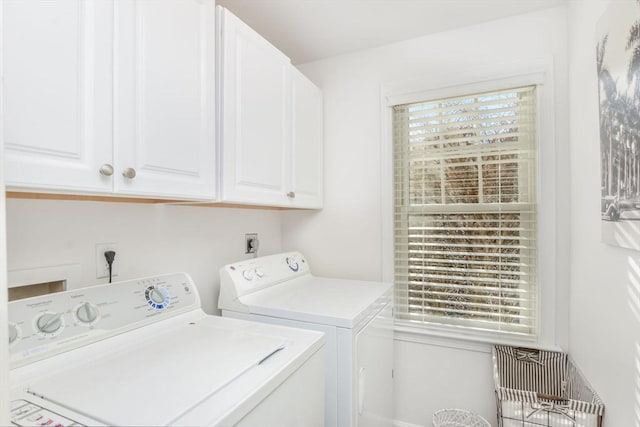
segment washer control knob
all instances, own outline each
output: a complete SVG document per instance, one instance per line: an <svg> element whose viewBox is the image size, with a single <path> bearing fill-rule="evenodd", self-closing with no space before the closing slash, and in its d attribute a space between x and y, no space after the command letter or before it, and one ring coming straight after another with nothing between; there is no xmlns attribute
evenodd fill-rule
<svg viewBox="0 0 640 427"><path fill-rule="evenodd" d="M8 326L9 330L9 335L8 333L9 340L9 344L13 343L17 340L19 333L18 334L18 329L16 325L10 322Z"/></svg>
<svg viewBox="0 0 640 427"><path fill-rule="evenodd" d="M146 288L144 294L148 305L157 310L161 310L166 308L169 306L170 300L169 295L166 289L152 285Z"/></svg>
<svg viewBox="0 0 640 427"><path fill-rule="evenodd" d="M245 280L250 281L254 278L254 271L252 270L246 270L242 273Z"/></svg>
<svg viewBox="0 0 640 427"><path fill-rule="evenodd" d="M61 329L63 325L61 317L62 317L62 313L44 313L37 319L36 323L36 327L38 331L44 334L53 334L57 332Z"/></svg>
<svg viewBox="0 0 640 427"><path fill-rule="evenodd" d="M149 296L150 300L157 304L160 304L164 302L165 298L164 294L158 289L154 287L154 288L150 289Z"/></svg>
<svg viewBox="0 0 640 427"><path fill-rule="evenodd" d="M291 270L294 272L296 272L299 270L299 266L297 261L295 258L291 257L287 257L286 260L286 262Z"/></svg>
<svg viewBox="0 0 640 427"><path fill-rule="evenodd" d="M78 320L82 323L88 324L94 322L98 317L98 311L96 307L92 304L88 302L84 302L81 306L77 308L75 313Z"/></svg>
<svg viewBox="0 0 640 427"><path fill-rule="evenodd" d="M262 278L264 275L264 271L261 267L257 267L255 270L255 274L258 278Z"/></svg>

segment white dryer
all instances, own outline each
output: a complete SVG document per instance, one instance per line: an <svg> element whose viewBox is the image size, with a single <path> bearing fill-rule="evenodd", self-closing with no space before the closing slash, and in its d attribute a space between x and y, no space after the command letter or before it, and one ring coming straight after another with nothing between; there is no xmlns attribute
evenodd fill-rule
<svg viewBox="0 0 640 427"><path fill-rule="evenodd" d="M12 423L19 426L40 426L115 425L138 426L186 425L271 427L310 425L321 427L324 422L324 393L316 390L324 385L323 364L323 336L319 333L206 315L201 309L197 288L186 273L176 273L75 290L9 302L10 395Z"/></svg>
<svg viewBox="0 0 640 427"><path fill-rule="evenodd" d="M223 316L322 331L326 336L325 387L325 427L351 427L390 426L393 419L393 346L392 285L387 283L314 277L303 254L292 252L251 259L227 265L220 270L221 279L219 305Z"/></svg>

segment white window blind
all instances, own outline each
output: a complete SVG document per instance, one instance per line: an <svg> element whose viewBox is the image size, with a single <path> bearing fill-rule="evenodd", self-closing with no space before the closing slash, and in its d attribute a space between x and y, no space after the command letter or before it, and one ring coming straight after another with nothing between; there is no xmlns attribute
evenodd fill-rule
<svg viewBox="0 0 640 427"><path fill-rule="evenodd" d="M395 106L393 114L394 162L394 221L396 321L401 323L447 325L530 336L536 335L537 314L536 263L536 86L528 86L511 89Z"/></svg>

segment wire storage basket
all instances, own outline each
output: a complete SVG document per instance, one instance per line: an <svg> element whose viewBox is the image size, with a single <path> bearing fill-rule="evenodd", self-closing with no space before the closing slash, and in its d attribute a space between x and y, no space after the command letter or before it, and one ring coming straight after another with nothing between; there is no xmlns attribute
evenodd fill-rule
<svg viewBox="0 0 640 427"><path fill-rule="evenodd" d="M567 353L526 348L496 345L492 352L498 423L498 427L601 427L604 410L604 404L576 366Z"/></svg>
<svg viewBox="0 0 640 427"><path fill-rule="evenodd" d="M433 427L491 427L490 423L480 416L469 411L458 409L441 409L443 410L436 411L433 416Z"/></svg>

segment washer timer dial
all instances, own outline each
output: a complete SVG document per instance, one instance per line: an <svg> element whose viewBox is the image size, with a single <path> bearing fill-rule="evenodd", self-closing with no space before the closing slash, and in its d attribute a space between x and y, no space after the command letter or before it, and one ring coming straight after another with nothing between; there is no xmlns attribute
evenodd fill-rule
<svg viewBox="0 0 640 427"><path fill-rule="evenodd" d="M62 316L63 313L58 313L46 312L41 315L35 319L35 330L42 335L47 336L54 336L61 332L64 326L64 322Z"/></svg>
<svg viewBox="0 0 640 427"><path fill-rule="evenodd" d="M145 298L148 304L154 309L161 310L165 308L169 305L170 299L169 295L167 290L163 288L151 285L145 289Z"/></svg>

